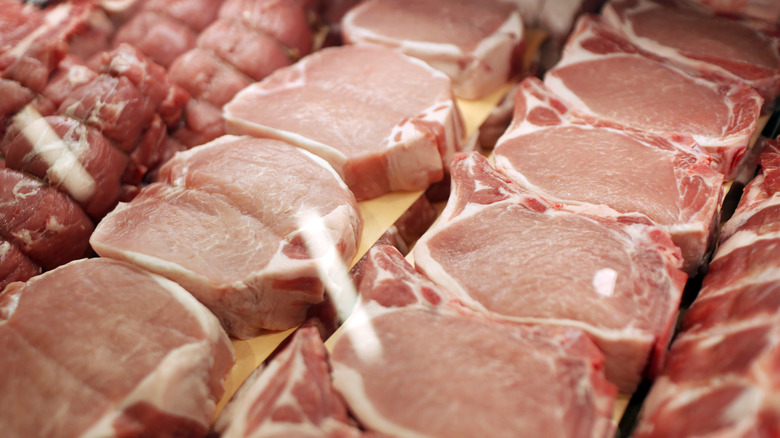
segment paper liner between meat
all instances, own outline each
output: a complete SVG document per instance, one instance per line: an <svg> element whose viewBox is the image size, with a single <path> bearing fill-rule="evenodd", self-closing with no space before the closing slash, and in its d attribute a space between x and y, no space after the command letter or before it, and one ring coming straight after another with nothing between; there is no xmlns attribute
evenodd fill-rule
<svg viewBox="0 0 780 438"><path fill-rule="evenodd" d="M632 216L622 215L605 206L554 204L529 193L492 169L485 158L475 153L457 156L452 165L453 189L449 202L438 221L418 242L413 251L417 268L436 283L454 294L468 307L496 317L518 322L539 323L579 328L587 332L606 356L606 377L626 392L631 392L646 373L651 377L659 370L674 327L683 287L688 277L681 270L681 254L666 232Z"/></svg>
<svg viewBox="0 0 780 438"><path fill-rule="evenodd" d="M331 167L321 159L281 141L248 137L225 136L206 144L176 155L160 171L158 182L145 187L132 202L121 204L99 224L91 239L92 247L102 256L125 260L178 282L216 313L230 335L242 338L254 336L261 329L287 329L303 321L308 305L323 301L324 286L339 287L337 272L355 256L362 228L362 220L354 197Z"/></svg>

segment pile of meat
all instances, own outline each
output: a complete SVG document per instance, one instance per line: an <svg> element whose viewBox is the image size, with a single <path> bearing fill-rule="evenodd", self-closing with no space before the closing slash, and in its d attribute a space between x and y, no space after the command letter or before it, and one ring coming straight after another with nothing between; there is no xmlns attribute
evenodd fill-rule
<svg viewBox="0 0 780 438"><path fill-rule="evenodd" d="M345 288L345 268L355 256L363 227L357 202L395 191L423 190L438 181L451 180L452 192L443 213L413 247L414 267L392 248L378 245L354 272L360 302L326 350L314 327L301 328L286 347L248 381L213 427L224 436L524 436L607 437L613 433L612 412L617 391L632 392L643 379L657 379L637 430L638 436L780 433L772 371L777 353L777 226L779 147L770 140L758 160L763 171L747 187L736 213L718 235L723 183L751 179L757 150L749 149L761 116L773 110L780 87L780 24L754 17L774 11L749 2L729 18L707 9L703 0L610 0L599 15L574 16L602 2L387 0L347 1L257 0L71 0L40 8L13 0L0 0L0 289L0 345L0 363L0 428L11 436L116 435L205 436L234 357L227 335L241 339L302 324L313 307ZM455 95L475 99L494 91L517 72L527 25L542 26L561 42L572 28L558 62L541 78L525 78L514 92L513 122L497 141L492 162L469 149ZM685 316L683 332L669 352L686 280L705 271L716 243L718 247L698 299ZM347 45L319 49L342 39Z"/></svg>

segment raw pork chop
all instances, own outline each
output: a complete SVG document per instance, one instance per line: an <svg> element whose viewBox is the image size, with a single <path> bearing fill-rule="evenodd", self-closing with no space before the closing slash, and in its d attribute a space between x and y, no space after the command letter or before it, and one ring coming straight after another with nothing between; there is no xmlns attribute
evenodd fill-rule
<svg viewBox="0 0 780 438"><path fill-rule="evenodd" d="M662 134L680 134L692 136L713 159L713 167L730 179L737 172L742 157L756 127L763 99L746 84L717 82L690 74L654 57L643 56L636 48L604 27L596 17L584 16L579 21L565 49L560 63L546 74L545 83L553 92L569 103L575 111L621 125Z"/></svg>
<svg viewBox="0 0 780 438"><path fill-rule="evenodd" d="M361 304L343 326L332 348L333 381L358 419L367 429L391 436L422 437L484 436L497 437L607 437L612 435L611 413L616 389L604 379L603 356L583 332L577 329L518 324L495 320L462 307L450 296L416 272L394 248L381 246L371 250L360 287Z"/></svg>
<svg viewBox="0 0 780 438"><path fill-rule="evenodd" d="M780 22L780 3L770 0L686 0L693 3L697 3L719 13L732 16L734 15L748 17L773 23Z"/></svg>
<svg viewBox="0 0 780 438"><path fill-rule="evenodd" d="M780 218L777 207L780 185L776 184L780 167L780 151L772 146L762 156L762 174L746 188L746 200L723 228L729 230L715 256L698 297L686 314L683 331L670 352L668 366L647 397L636 437L729 436L777 436L780 432L780 413L775 402L780 386L775 378L780 352L780 261L777 256L780 251Z"/></svg>
<svg viewBox="0 0 780 438"><path fill-rule="evenodd" d="M302 322L309 304L322 302L324 285L339 263L347 263L354 257L363 223L353 196L326 162L302 150L276 140L226 136L210 143L176 155L160 170L158 182L145 187L132 202L121 204L100 223L91 239L92 248L102 256L125 260L178 282L214 312L231 335L243 338L254 336L260 329L286 329Z"/></svg>
<svg viewBox="0 0 780 438"><path fill-rule="evenodd" d="M205 433L223 390L224 379L234 360L232 346L213 315L178 285L123 263L106 259L88 259L74 262L24 283L14 283L0 295L0 349L5 352L0 358L0 427L5 437L124 436L197 436Z"/></svg>
<svg viewBox="0 0 780 438"><path fill-rule="evenodd" d="M306 149L326 159L336 169L359 200L373 198L391 191L425 189L433 182L441 180L453 153L460 148L464 128L459 111L453 98L449 79L422 62L387 48L372 46L346 46L325 49L308 56L292 66L278 70L264 80L241 91L223 109L228 132L279 138Z"/></svg>
<svg viewBox="0 0 780 438"><path fill-rule="evenodd" d="M358 437L362 435L358 428L350 425L345 402L332 386L328 353L315 327L307 326L296 331L288 345L266 365L259 368L250 376L225 409L214 425L214 429L222 438L303 437L321 438L326 437Z"/></svg>
<svg viewBox="0 0 780 438"><path fill-rule="evenodd" d="M447 74L452 80L454 93L459 97L469 99L480 99L505 83L513 73L519 69L520 52L523 44L523 25L517 10L509 3L499 0L475 2L470 0L367 0L352 8L342 19L342 31L345 42L356 44L377 44L399 49L405 54L421 59L433 67Z"/></svg>
<svg viewBox="0 0 780 438"><path fill-rule="evenodd" d="M654 0L613 0L604 7L602 15L605 22L638 47L663 57L675 64L705 73L722 75L744 81L758 91L764 99L765 106L771 107L780 90L780 40L758 31L745 22L716 16L672 3Z"/></svg>
<svg viewBox="0 0 780 438"><path fill-rule="evenodd" d="M686 275L678 269L682 263L679 249L673 245L668 234L639 218L621 215L605 206L569 206L551 203L529 193L493 170L481 155L456 156L452 167L453 193L439 220L418 242L413 251L417 268L439 285L452 292L468 307L506 320L581 328L589 334L605 355L607 378L627 392L634 389L647 369L651 377L661 364L673 328Z"/></svg>
<svg viewBox="0 0 780 438"><path fill-rule="evenodd" d="M710 159L691 150L698 147L691 138L667 139L656 135L627 128L606 127L598 121L581 118L574 114L536 78L529 78L520 83L512 125L500 139L495 150L496 168L529 191L554 202L606 205L621 213L638 213L646 216L670 234L674 243L682 249L685 271L693 275L703 263L718 219L718 208L721 197L723 176L709 168Z"/></svg>

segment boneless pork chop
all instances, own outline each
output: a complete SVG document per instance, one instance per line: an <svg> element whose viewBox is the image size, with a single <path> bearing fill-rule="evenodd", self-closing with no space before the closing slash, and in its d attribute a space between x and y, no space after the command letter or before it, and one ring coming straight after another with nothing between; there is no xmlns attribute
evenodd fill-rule
<svg viewBox="0 0 780 438"><path fill-rule="evenodd" d="M367 0L351 9L342 20L342 31L345 42L356 44L376 44L396 48L406 54L420 59L448 75L453 80L453 91L459 98L476 99L483 97L505 83L513 73L521 67L518 63L523 37L523 26L520 15L514 5L498 0L476 2L467 0Z"/></svg>
<svg viewBox="0 0 780 438"><path fill-rule="evenodd" d="M718 206L721 199L723 177L709 167L710 159L703 154L694 152L698 145L690 138L667 138L623 127L609 127L597 120L578 117L537 79L531 78L522 81L517 96L513 123L499 141L494 154L497 169L528 190L555 202L603 204L625 214L642 214L671 234L673 242L682 250L685 271L694 275L705 260L718 217Z"/></svg>
<svg viewBox="0 0 780 438"><path fill-rule="evenodd" d="M578 112L620 125L661 134L679 134L691 136L712 158L712 166L731 180L739 170L743 155L756 128L763 101L757 92L742 82L713 81L712 75L698 75L678 68L656 56L648 55L607 29L596 16L582 16L564 49L562 60L544 76L545 85Z"/></svg>
<svg viewBox="0 0 780 438"><path fill-rule="evenodd" d="M419 240L413 251L417 268L439 285L452 292L468 307L511 321L542 323L581 328L589 334L606 356L606 376L623 390L632 391L647 369L651 376L660 366L673 328L686 275L681 270L681 255L667 233L635 217L622 215L605 206L575 206L551 203L531 194L496 172L481 155L458 155L452 164L453 191L439 221Z"/></svg>
<svg viewBox="0 0 780 438"><path fill-rule="evenodd" d="M426 189L432 182L441 180L453 153L461 148L463 124L454 100L449 78L424 63L388 48L371 46L346 46L322 50L306 57L290 67L280 69L265 79L242 90L223 108L227 132L235 134L245 134L283 139L324 158L336 169L359 200L373 198L391 191Z"/></svg>
<svg viewBox="0 0 780 438"><path fill-rule="evenodd" d="M302 150L277 140L225 136L206 144L176 155L160 170L158 182L145 187L133 201L120 205L100 223L91 239L92 247L102 256L128 261L178 282L214 312L231 335L244 338L254 336L260 329L287 329L303 321L309 304L322 302L324 285L341 263L348 263L356 253L362 222L354 197L328 163Z"/></svg>
<svg viewBox="0 0 780 438"><path fill-rule="evenodd" d="M182 288L170 281L121 262L99 258L76 261L22 283L13 283L0 296L0 371L4 377L0 381L0 430L9 438L46 437L198 436L206 433L217 402L222 393L224 379L234 361L232 345L215 317Z"/></svg>
<svg viewBox="0 0 780 438"><path fill-rule="evenodd" d="M377 246L371 250L360 285L361 303L339 332L332 349L333 383L344 396L352 411L363 426L384 436L425 437L482 436L499 437L606 437L612 434L611 412L616 390L604 377L603 356L583 332L579 329L520 324L496 320L463 307L450 295L423 277L391 246Z"/></svg>

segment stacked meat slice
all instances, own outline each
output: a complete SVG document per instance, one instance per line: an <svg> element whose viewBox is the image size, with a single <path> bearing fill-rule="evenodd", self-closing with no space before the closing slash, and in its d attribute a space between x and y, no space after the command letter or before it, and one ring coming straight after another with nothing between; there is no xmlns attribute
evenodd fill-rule
<svg viewBox="0 0 780 438"><path fill-rule="evenodd" d="M449 78L420 61L388 48L373 46L345 46L321 50L243 90L224 108L228 132L284 139L324 158L336 169L359 200L370 199L392 191L425 190L431 183L442 180L454 151L460 150L464 127L460 113L455 103Z"/></svg>
<svg viewBox="0 0 780 438"><path fill-rule="evenodd" d="M231 335L242 338L252 337L262 329L286 329L302 322L309 305L324 301L324 287L339 287L332 282L355 255L362 229L362 220L354 197L331 167L321 159L281 141L243 137L224 136L209 143L178 154L161 168L158 181L146 187L131 202L121 204L99 224L90 241L96 252L103 256L127 261L169 278L182 285L215 313Z"/></svg>
<svg viewBox="0 0 780 438"><path fill-rule="evenodd" d="M780 347L780 261L777 256L780 250L780 151L776 142L770 142L760 158L762 172L746 188L744 197L733 217L724 225L724 234L698 297L686 314L682 333L673 345L668 365L652 389L645 403L635 437L732 436L776 436L780 431L780 415L776 401L779 388L776 376Z"/></svg>
<svg viewBox="0 0 780 438"><path fill-rule="evenodd" d="M453 193L439 220L418 242L414 249L415 265L428 277L455 295L468 307L510 321L542 323L584 329L605 354L607 377L624 391L633 391L647 368L651 374L658 370L673 329L686 275L680 271L681 261L680 253L666 233L640 218L621 215L605 206L569 206L552 203L527 192L496 172L479 154L457 157L452 167Z"/></svg>
<svg viewBox="0 0 780 438"><path fill-rule="evenodd" d="M611 412L616 389L604 379L602 355L584 333L578 329L516 324L493 319L462 307L454 297L424 278L393 248L382 245L371 250L360 286L361 304L339 332L332 348L334 386L341 392L360 423L369 430L385 435L440 437L467 436L516 437L520 436L607 437L612 435Z"/></svg>
<svg viewBox="0 0 780 438"><path fill-rule="evenodd" d="M122 436L203 436L208 429L218 398L222 395L224 379L234 360L232 346L213 315L178 285L123 263L104 259L89 259L76 261L39 276L26 283L16 283L0 294L0 371L0 426L5 437Z"/></svg>
<svg viewBox="0 0 780 438"><path fill-rule="evenodd" d="M453 91L459 97L469 99L479 99L505 84L510 77L520 69L519 61L524 41L523 27L520 15L511 3L495 0L476 2L466 0L368 0L351 9L343 21L344 42L360 44L376 44L396 48L406 54L420 59L448 75L453 80Z"/></svg>
<svg viewBox="0 0 780 438"><path fill-rule="evenodd" d="M660 134L672 135L677 134L690 135L712 158L713 167L731 180L739 170L741 160L756 128L763 100L757 92L742 82L713 81L711 73L679 69L658 55L644 53L605 27L597 17L586 16L580 20L564 50L562 60L545 75L545 84L578 112L612 123Z"/></svg>

